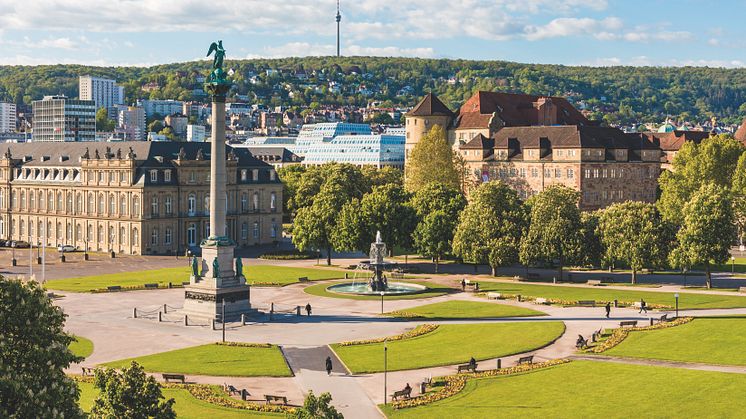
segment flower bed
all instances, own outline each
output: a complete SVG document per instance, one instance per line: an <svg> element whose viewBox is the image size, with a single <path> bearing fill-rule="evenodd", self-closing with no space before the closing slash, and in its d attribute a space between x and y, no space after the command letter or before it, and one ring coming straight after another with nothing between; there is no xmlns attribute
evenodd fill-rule
<svg viewBox="0 0 746 419"><path fill-rule="evenodd" d="M547 298L543 298L546 300L546 304L557 305L569 307L577 306L578 301ZM647 304L648 309L668 309L670 306L659 304ZM521 301L528 302L535 302L537 298L542 298L544 297L527 296L521 295ZM636 302L618 301L617 302L618 307L633 307ZM516 299L519 294L510 294L500 293L501 295L499 299ZM604 305L607 303L614 304L613 300L608 301L596 300L597 305ZM487 292L483 293L479 295L486 297Z"/></svg>
<svg viewBox="0 0 746 419"><path fill-rule="evenodd" d="M385 341L392 341L405 339L423 335L431 332L437 329L439 325L429 324L423 324L407 332L397 335L384 338L378 338L366 340L348 341L339 343L339 346L345 346L362 345L376 343L380 343Z"/></svg>
<svg viewBox="0 0 746 419"><path fill-rule="evenodd" d="M524 364L502 369L481 371L474 373L465 373L447 376L437 380L444 380L445 384L442 390L409 399L399 401L395 401L390 405L395 409L400 409L421 406L435 402L452 396L460 392L464 387L469 379L473 379L489 377L502 376L527 372L552 366L566 363L571 361L566 359L558 359L540 363L530 364Z"/></svg>
<svg viewBox="0 0 746 419"><path fill-rule="evenodd" d="M272 348L274 345L267 343L255 343L233 342L215 342L216 345L227 346L239 347L262 348Z"/></svg>
<svg viewBox="0 0 746 419"><path fill-rule="evenodd" d="M668 322L661 322L651 326L618 328L613 330L612 334L599 345L594 346L586 350L586 352L593 353L601 353L612 348L620 343L633 331L643 331L661 329L673 327L688 323L694 319L691 317L682 317Z"/></svg>
<svg viewBox="0 0 746 419"><path fill-rule="evenodd" d="M400 318L408 318L412 319L419 318L424 318L424 316L416 314L411 312L405 311L396 310L385 314L388 316Z"/></svg>
<svg viewBox="0 0 746 419"><path fill-rule="evenodd" d="M267 252L259 256L260 259L271 260L303 260L312 259L316 258L316 254L308 252L302 252L295 250L290 250L288 251L277 251Z"/></svg>

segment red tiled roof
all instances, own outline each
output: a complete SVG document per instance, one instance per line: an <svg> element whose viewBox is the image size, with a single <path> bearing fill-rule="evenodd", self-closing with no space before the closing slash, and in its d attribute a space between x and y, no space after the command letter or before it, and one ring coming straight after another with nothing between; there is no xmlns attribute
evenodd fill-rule
<svg viewBox="0 0 746 419"><path fill-rule="evenodd" d="M646 135L654 139L652 140L657 143L663 151L678 151L684 143L686 141L693 141L697 143L710 136L710 132L700 131L675 131L666 133L649 132L643 133Z"/></svg>
<svg viewBox="0 0 746 419"><path fill-rule="evenodd" d="M659 149L649 136L642 134L628 134L616 128L604 127L569 125L571 126L543 126L521 127L506 127L501 129L494 134L495 148L508 148L511 140L517 141L521 148L540 148L542 141L549 141L546 145L552 148L593 148L638 150L643 149Z"/></svg>
<svg viewBox="0 0 746 419"><path fill-rule="evenodd" d="M495 144L493 138L489 138L481 134L477 134L477 135L467 142L459 147L461 149L492 149Z"/></svg>
<svg viewBox="0 0 746 419"><path fill-rule="evenodd" d="M497 113L507 126L532 126L540 124L539 113L534 103L543 98L550 100L553 105L557 107L557 125L589 125L590 121L564 98L560 97L550 97L522 94L495 92L479 91L464 103L459 111L458 128L484 128L488 126L493 113Z"/></svg>
<svg viewBox="0 0 746 419"><path fill-rule="evenodd" d="M433 94L429 93L406 115L410 116L454 116L453 112Z"/></svg>
<svg viewBox="0 0 746 419"><path fill-rule="evenodd" d="M746 119L745 117L741 125L735 134L735 138L740 141L746 145Z"/></svg>

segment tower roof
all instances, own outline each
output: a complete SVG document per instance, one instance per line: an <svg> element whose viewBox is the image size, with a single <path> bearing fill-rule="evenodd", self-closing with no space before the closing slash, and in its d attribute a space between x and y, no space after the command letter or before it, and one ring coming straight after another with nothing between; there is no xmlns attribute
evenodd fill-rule
<svg viewBox="0 0 746 419"><path fill-rule="evenodd" d="M406 114L409 116L454 116L454 113L441 101L433 93L428 93L411 111Z"/></svg>

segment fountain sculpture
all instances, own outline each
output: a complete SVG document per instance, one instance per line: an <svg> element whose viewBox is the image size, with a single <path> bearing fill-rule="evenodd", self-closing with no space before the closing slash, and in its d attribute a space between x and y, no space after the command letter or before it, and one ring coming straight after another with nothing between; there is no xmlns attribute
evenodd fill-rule
<svg viewBox="0 0 746 419"><path fill-rule="evenodd" d="M370 256L370 268L374 271L369 281L369 287L371 291L386 291L388 288L387 279L383 273L383 268L385 264L384 259L387 249L386 244L382 242L380 231L377 231L376 237L376 241L371 244L369 256Z"/></svg>

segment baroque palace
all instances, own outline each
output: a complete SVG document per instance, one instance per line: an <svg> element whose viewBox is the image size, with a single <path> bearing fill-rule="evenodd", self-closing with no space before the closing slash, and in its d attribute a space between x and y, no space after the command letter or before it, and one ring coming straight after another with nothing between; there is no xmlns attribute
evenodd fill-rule
<svg viewBox="0 0 746 419"><path fill-rule="evenodd" d="M661 139L650 133L626 133L616 128L600 127L588 120L564 98L480 91L467 100L457 112L453 112L434 95L429 94L406 115L406 141L405 152L407 156L418 141L436 124L443 127L455 152L463 158L467 169L466 190L480 183L498 179L513 187L523 199L535 194L554 184L561 184L581 192L580 209L593 210L626 200L655 201L659 176L662 164L675 153L665 153L661 148Z"/></svg>
<svg viewBox="0 0 746 419"><path fill-rule="evenodd" d="M0 159L0 238L25 241L37 245L45 240L48 246L64 244L94 251L111 251L124 254L183 254L189 246L198 246L201 240L209 235L210 143L138 142L95 143L58 142L9 144ZM227 147L227 234L242 247L273 242L281 239L282 199L282 185L272 166L253 157L249 151Z"/></svg>

